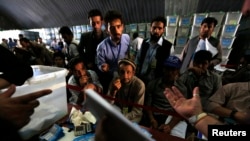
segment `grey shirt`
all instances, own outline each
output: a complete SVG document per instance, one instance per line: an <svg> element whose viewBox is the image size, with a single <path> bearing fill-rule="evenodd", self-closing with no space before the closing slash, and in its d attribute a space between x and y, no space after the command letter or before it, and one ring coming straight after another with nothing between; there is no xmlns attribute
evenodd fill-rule
<svg viewBox="0 0 250 141"><path fill-rule="evenodd" d="M222 86L221 77L215 73L207 70L205 74L199 77L196 75L191 71L188 70L182 74L181 75L175 83L175 84L178 88L185 96L187 98L192 98L193 94L193 90L197 85L199 88L199 93L201 100L202 105L204 109L207 104L208 100L209 97L211 96Z"/></svg>
<svg viewBox="0 0 250 141"><path fill-rule="evenodd" d="M125 84L124 85L123 82L121 87L119 90L116 94L116 98L119 100L125 101L131 103L142 105L144 104L145 88L145 86L142 80L141 80L135 76L134 76L130 82L131 83ZM122 111L122 109L127 107L128 109L128 113L124 115L127 118L131 121L135 122L139 122L141 120L142 114L142 108L139 108L132 105L127 105L119 102L115 102L115 106L116 104ZM112 89L109 89L107 94L110 95L110 90Z"/></svg>

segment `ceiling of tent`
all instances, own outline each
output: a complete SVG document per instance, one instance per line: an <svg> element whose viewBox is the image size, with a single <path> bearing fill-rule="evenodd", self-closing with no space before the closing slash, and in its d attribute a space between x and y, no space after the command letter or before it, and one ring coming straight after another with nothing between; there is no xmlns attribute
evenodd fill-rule
<svg viewBox="0 0 250 141"><path fill-rule="evenodd" d="M104 14L108 10L114 9L120 11L124 16L125 24L134 23L149 22L154 17L159 15L174 14L191 14L195 12L199 12L224 11L229 10L236 11L236 10L240 11L244 0L0 0L0 30L15 29L29 29L40 28L59 27L65 25L71 26L74 25L88 24L87 13L90 9L97 8L101 10Z"/></svg>

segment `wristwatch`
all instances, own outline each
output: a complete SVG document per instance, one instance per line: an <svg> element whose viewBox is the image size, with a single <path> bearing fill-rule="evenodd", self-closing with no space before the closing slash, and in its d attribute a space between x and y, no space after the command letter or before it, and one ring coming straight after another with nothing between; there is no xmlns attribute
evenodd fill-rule
<svg viewBox="0 0 250 141"><path fill-rule="evenodd" d="M197 115L195 115L189 118L188 120L190 124L194 126L199 120L208 115L206 114L208 113L203 112Z"/></svg>

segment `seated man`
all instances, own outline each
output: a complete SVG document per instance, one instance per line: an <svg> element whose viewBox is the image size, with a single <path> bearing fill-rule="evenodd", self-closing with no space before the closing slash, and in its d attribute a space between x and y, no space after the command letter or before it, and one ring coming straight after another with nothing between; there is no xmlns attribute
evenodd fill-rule
<svg viewBox="0 0 250 141"><path fill-rule="evenodd" d="M136 104L140 104L142 105L144 104L145 86L143 82L138 78L135 75L136 66L134 62L128 59L122 59L118 61L118 65L119 69L118 70L119 76L114 78L111 82L108 91L108 95L118 99L121 100L132 103ZM122 103L111 101L112 104L114 104L120 108L125 117L134 122L138 122L141 120L142 114L142 109L137 107L133 107L133 106Z"/></svg>
<svg viewBox="0 0 250 141"><path fill-rule="evenodd" d="M179 58L175 56L169 56L165 61L163 65L163 77L158 78L149 82L146 89L145 100L145 105L164 110L168 110L173 111L173 108L163 94L165 88L171 88L174 84L175 80L178 78L179 74L179 70L181 66L181 62ZM163 132L170 133L171 129L180 121L180 118L173 116L172 120L167 124L165 124L168 115L160 113L150 111L146 111L147 115L148 115L149 121L146 122L150 123L151 128L162 130Z"/></svg>
<svg viewBox="0 0 250 141"><path fill-rule="evenodd" d="M65 61L67 61L65 59L65 55L61 52L54 52L53 55L53 66L57 67L66 68L67 68Z"/></svg>
<svg viewBox="0 0 250 141"><path fill-rule="evenodd" d="M87 70L84 64L82 59L79 57L74 57L76 58L72 58L68 65L69 66L69 70L73 73L72 74L69 79L68 82L67 88L69 88L69 92L71 93L71 97L69 98L69 102L73 104L81 104L86 98L84 94L83 95L83 90L89 88L94 90L98 93L102 93L102 86L99 81L98 77L95 71L89 70Z"/></svg>
<svg viewBox="0 0 250 141"><path fill-rule="evenodd" d="M196 52L194 56L193 65L193 67L188 69L182 74L180 76L177 80L175 84L181 91L185 96L187 98L191 98L192 96L192 92L195 87L199 87L200 89L200 96L203 109L206 105L209 97L212 95L222 86L221 79L218 75L210 70L208 70L209 65L212 58L212 54L208 51L204 50L199 50L201 51Z"/></svg>
<svg viewBox="0 0 250 141"><path fill-rule="evenodd" d="M232 83L225 85L216 91L216 93L209 98L209 103L206 107L207 111L219 116L222 120L224 120L229 123L237 123L250 124L250 93L249 89L250 83L248 82L239 82L237 83Z"/></svg>

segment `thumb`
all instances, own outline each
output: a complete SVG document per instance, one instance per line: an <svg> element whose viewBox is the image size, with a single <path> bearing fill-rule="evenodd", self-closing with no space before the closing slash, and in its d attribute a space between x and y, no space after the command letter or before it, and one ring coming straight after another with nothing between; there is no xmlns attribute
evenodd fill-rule
<svg viewBox="0 0 250 141"><path fill-rule="evenodd" d="M198 98L199 98L199 87L195 87L193 90L193 97Z"/></svg>
<svg viewBox="0 0 250 141"><path fill-rule="evenodd" d="M10 97L15 93L16 89L15 85L11 84L13 85L9 85L11 86L4 92L0 95L0 97Z"/></svg>

